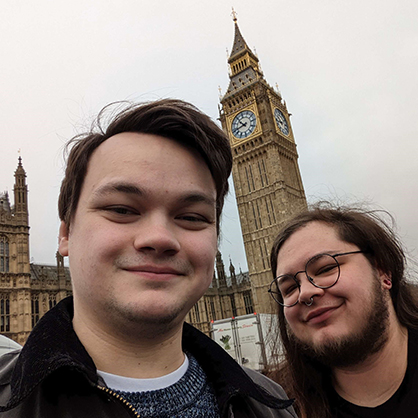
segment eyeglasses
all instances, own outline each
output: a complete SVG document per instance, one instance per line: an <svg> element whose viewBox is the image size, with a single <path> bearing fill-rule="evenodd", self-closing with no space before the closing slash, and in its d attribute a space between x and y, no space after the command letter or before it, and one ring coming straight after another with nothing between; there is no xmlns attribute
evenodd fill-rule
<svg viewBox="0 0 418 418"><path fill-rule="evenodd" d="M327 289L333 286L338 282L340 275L340 265L337 260L337 257L353 254L366 253L360 250L349 252L336 254L332 255L328 254L318 254L308 260L304 270L298 272L294 275L289 274L281 275L275 278L270 285L268 291L276 302L282 306L289 307L296 305L298 303L300 295L300 282L297 277L298 274L305 273L310 283L317 288Z"/></svg>

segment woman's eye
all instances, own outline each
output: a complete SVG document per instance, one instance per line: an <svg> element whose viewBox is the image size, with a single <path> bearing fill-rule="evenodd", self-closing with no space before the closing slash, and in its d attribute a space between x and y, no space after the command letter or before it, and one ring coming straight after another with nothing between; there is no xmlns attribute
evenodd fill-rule
<svg viewBox="0 0 418 418"><path fill-rule="evenodd" d="M284 296L290 295L291 294L296 290L298 289L298 285L292 276L282 276L282 279L279 281L278 286L280 293Z"/></svg>
<svg viewBox="0 0 418 418"><path fill-rule="evenodd" d="M336 267L336 265L334 264L332 265L325 266L318 270L316 274L317 275L325 274L335 269Z"/></svg>
<svg viewBox="0 0 418 418"><path fill-rule="evenodd" d="M287 296L293 293L298 287L295 285L291 285L293 286L290 286L282 290L281 289L281 293L285 296Z"/></svg>

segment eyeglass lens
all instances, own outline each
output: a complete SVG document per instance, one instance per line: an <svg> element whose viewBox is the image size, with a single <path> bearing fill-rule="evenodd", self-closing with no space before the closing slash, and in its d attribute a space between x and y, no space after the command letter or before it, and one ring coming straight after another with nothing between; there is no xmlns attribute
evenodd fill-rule
<svg viewBox="0 0 418 418"><path fill-rule="evenodd" d="M321 254L314 257L307 262L305 272L310 279L311 283L320 288L327 288L333 286L339 278L339 265L335 258L327 254ZM293 275L284 275L277 278L275 282L277 291L279 298L278 302L284 305L292 305L296 304L299 298L300 290L300 280L295 278Z"/></svg>

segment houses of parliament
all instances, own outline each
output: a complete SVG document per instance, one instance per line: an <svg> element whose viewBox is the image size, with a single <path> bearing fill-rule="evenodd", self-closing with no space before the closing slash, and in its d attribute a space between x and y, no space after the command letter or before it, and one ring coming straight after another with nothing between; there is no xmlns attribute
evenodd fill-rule
<svg viewBox="0 0 418 418"><path fill-rule="evenodd" d="M228 134L233 154L233 180L249 272L236 272L231 260L226 268L220 252L216 257L216 269L210 288L189 313L186 320L206 333L210 333L210 321L252 313L272 313L275 309L267 291L271 279L269 253L274 239L285 219L306 208L306 200L298 164L298 155L287 106L279 91L268 84L261 69L258 58L248 46L240 31L235 13L233 12L234 28L235 32L232 49L228 59L229 69L229 85L224 95L220 98L219 117L223 130ZM25 171L20 156L16 170L12 206L8 192L0 194L0 333L9 337L21 344L25 342L31 330L42 315L62 299L71 294L71 278L62 258L57 252L55 266L30 264L29 249L28 194Z"/></svg>

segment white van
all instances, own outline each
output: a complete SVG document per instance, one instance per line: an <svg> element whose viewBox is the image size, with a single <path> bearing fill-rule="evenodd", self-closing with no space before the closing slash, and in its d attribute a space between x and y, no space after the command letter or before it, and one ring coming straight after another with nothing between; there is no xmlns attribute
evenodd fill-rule
<svg viewBox="0 0 418 418"><path fill-rule="evenodd" d="M21 345L16 342L13 340L3 335L0 335L0 356L7 353L21 348Z"/></svg>

